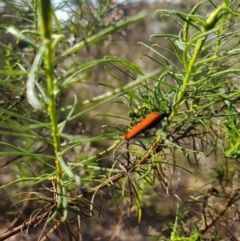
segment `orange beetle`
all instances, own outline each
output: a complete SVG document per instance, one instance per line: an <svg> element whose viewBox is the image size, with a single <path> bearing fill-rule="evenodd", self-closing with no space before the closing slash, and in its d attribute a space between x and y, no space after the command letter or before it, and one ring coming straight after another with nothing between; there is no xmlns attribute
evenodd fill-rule
<svg viewBox="0 0 240 241"><path fill-rule="evenodd" d="M129 131L123 136L123 139L128 141L129 140L133 138L145 130L145 129L150 128L151 128L156 125L156 123L163 119L165 117L169 115L165 113L161 113L155 112L153 113L152 113L145 118L136 125Z"/></svg>

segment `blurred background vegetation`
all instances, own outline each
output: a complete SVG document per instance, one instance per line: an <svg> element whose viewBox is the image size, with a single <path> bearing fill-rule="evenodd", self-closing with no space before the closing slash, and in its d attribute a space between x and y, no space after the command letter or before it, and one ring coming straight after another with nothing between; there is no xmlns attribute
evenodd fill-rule
<svg viewBox="0 0 240 241"><path fill-rule="evenodd" d="M0 240L196 240L239 240L238 186L239 172L238 164L239 154L239 92L239 1L187 1L127 1L123 2L106 0L91 1L85 0L53 2L50 10L38 0L0 1L0 67L1 153L1 198L0 202L2 226ZM148 131L128 143L120 141L124 133L150 112L169 112L169 117L156 132ZM46 53L48 49L47 34L48 29L51 34L52 58L48 59ZM54 94L55 107L49 107L51 102L49 92ZM42 20L41 16L51 16L50 20ZM51 69L54 85L51 90ZM228 7L220 9L223 3ZM53 118L58 120L55 126Z"/></svg>

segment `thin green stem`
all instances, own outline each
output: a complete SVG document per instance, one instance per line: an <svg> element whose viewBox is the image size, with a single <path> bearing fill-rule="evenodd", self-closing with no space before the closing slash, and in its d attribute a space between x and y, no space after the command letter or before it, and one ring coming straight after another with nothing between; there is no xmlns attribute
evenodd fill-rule
<svg viewBox="0 0 240 241"><path fill-rule="evenodd" d="M55 149L56 157L57 176L58 180L58 185L60 185L60 181L62 176L62 168L59 161L57 157L59 152L61 154L61 148L59 136L58 122L56 104L56 100L57 86L54 80L54 75L53 58L54 52L53 47L51 43L52 37L51 12L51 5L50 0L46 0L44 1L39 1L39 5L40 15L39 13L40 21L39 20L40 25L41 33L43 41L47 43L45 54L44 62L46 70L47 85L48 95L48 112L50 117L52 130L53 144Z"/></svg>
<svg viewBox="0 0 240 241"><path fill-rule="evenodd" d="M203 45L207 37L207 34L206 37L201 37L197 40L195 49L192 57L186 67L186 74L178 93L177 96L176 100L175 105L169 118L169 122L176 115L177 111L180 107L184 99L184 95L186 91L187 87L192 75L194 72L194 66L198 58L201 53ZM218 17L221 12L227 9L226 5L224 4L223 4L213 11L207 19L205 23L205 25L202 29L201 34L203 34L209 30L211 30L215 25L219 19ZM187 47L185 53L186 57L187 55L186 51L189 49Z"/></svg>
<svg viewBox="0 0 240 241"><path fill-rule="evenodd" d="M87 38L82 41L81 41L70 48L55 59L54 63L55 65L60 61L70 55L86 47L87 46L97 42L103 39L107 36L115 32L120 29L121 29L146 17L146 12L140 12L139 14L135 15L124 20L118 22L114 25L106 28L96 34L93 35L88 38Z"/></svg>

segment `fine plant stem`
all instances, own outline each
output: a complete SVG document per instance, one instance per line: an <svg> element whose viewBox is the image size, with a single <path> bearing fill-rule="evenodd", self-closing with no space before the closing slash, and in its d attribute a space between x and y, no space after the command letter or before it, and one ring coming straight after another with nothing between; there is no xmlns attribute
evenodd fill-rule
<svg viewBox="0 0 240 241"><path fill-rule="evenodd" d="M186 69L186 74L178 93L176 100L176 102L171 114L169 117L169 121L171 121L176 114L178 109L179 109L184 99L184 95L186 91L188 84L191 79L191 77L194 72L194 66L198 58L202 51L202 48L207 37L207 36L206 32L214 28L215 24L217 23L219 14L223 11L227 9L226 5L224 4L223 4L213 11L210 15L205 22L205 26L203 26L201 34L198 40L197 40L195 49L193 53L193 55L189 62L190 63L187 63L185 67ZM185 53L185 59L187 62L188 48L186 48ZM185 31L189 28L184 27ZM187 36L185 33L182 35ZM185 42L188 39L184 39Z"/></svg>
<svg viewBox="0 0 240 241"><path fill-rule="evenodd" d="M120 29L121 29L146 17L146 12L140 12L140 13L132 17L130 17L123 21L121 21L113 26L108 27L96 34L91 36L92 37L87 38L82 41L81 41L70 48L65 52L63 52L60 56L55 59L54 64L55 65L60 61L70 55L84 48L88 45L90 45L97 42L101 40L107 36L115 32Z"/></svg>
<svg viewBox="0 0 240 241"><path fill-rule="evenodd" d="M58 191L62 190L61 189L62 168L58 159L59 153L61 153L61 148L59 134L57 114L56 103L57 86L54 80L53 56L53 49L51 43L52 34L51 15L51 5L50 0L44 1L39 1L39 8L40 12L39 16L40 20L39 21L43 42L47 42L47 47L46 48L44 62L46 70L47 87L48 93L48 112L51 122L51 128L53 141L56 157L57 179Z"/></svg>

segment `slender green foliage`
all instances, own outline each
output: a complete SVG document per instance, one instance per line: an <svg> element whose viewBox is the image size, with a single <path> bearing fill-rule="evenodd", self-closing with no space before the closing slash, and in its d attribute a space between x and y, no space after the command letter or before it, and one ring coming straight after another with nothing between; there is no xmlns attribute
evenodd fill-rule
<svg viewBox="0 0 240 241"><path fill-rule="evenodd" d="M2 24L1 29L15 37L17 41L0 45L3 56L0 60L4 67L0 71L1 109L0 122L1 168L15 175L3 181L1 189L8 191L8 196L14 199L13 207L33 202L33 207L39 206L18 228L19 232L30 227L51 222L60 229L64 225L69 240L80 240L80 234L76 238L75 229L81 230L80 220L94 217L94 213L105 216L104 205L111 211L114 206L122 224L124 220L122 200L128 210L127 215L133 211L137 213L139 224L144 217L143 208L151 203L156 203L156 209L170 209L165 202L162 208L160 197L166 194L177 204L176 219L164 222L171 232L169 239L162 234L154 238L161 240L200 240L208 232L213 237L231 238L229 230L222 228L225 212L234 219L236 215L230 208L236 202L238 194L235 187L239 156L239 99L240 49L238 40L240 31L239 23L240 15L237 1L225 1L216 4L211 1L199 1L188 14L177 10L161 9L155 11L155 16L173 21L178 32L156 33L151 36L152 45L142 42L138 42L146 51L140 55L145 66L151 62L151 70L141 68L136 64L122 57L98 54L98 50L112 39L119 40L115 33L145 19L147 14L143 11L131 17L122 16L120 20L116 20L120 14L115 14L109 21L108 16L113 10L111 1L78 1L78 10L72 9L72 18L61 22L57 17L55 9L50 0L34 0L34 2L20 0L20 4L6 2L6 6L18 11L22 14L19 18L9 15L12 19L18 19L21 24L14 26ZM145 130L133 139L123 142L123 135L143 118L151 112L167 113L166 117L150 130ZM129 110L129 118L109 106L115 102ZM192 187L194 182L186 181L185 176L195 177L200 180L201 187ZM105 127L91 135L87 134L89 128L94 128L104 123ZM187 211L179 204L187 195L189 203L195 205L187 207ZM211 12L207 17L201 11L207 3ZM90 126L90 117L102 117L103 122L94 120L94 125ZM6 232L0 237L1 241L10 237L13 233ZM182 189L196 190L190 195L186 194ZM100 77L103 69L108 73L108 77ZM201 213L190 212L196 205ZM206 191L202 191L202 186L213 186ZM73 228L70 224L73 219L78 221ZM32 14L25 13L23 7L30 9ZM91 58L95 47L97 57ZM108 125L110 119L115 118L115 122ZM107 197L111 197L111 207L108 201ZM111 41L113 47L118 42ZM159 219L154 210L154 218ZM121 4L115 6L117 10ZM215 198L216 202L210 202Z"/></svg>

